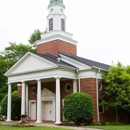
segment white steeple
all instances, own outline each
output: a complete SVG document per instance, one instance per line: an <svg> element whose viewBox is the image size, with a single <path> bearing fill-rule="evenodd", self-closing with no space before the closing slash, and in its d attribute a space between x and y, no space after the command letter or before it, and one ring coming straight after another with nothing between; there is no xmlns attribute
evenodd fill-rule
<svg viewBox="0 0 130 130"><path fill-rule="evenodd" d="M59 30L65 31L66 29L66 20L65 11L65 7L62 0L50 0L50 3L48 7L48 11L47 22L47 32L49 32L53 30L54 30L61 31Z"/></svg>
<svg viewBox="0 0 130 130"><path fill-rule="evenodd" d="M43 51L40 46L41 44L43 48L47 48L46 49L46 53L48 51L49 54L49 51L47 49L48 48L52 47L54 44L55 48L59 48L58 49L58 51L68 52L69 53L67 50L68 50L68 48L72 50L70 46L69 45L75 46L76 49L76 47L77 41L73 40L73 35L67 32L66 31L66 22L65 9L65 5L63 4L63 0L50 0L50 2L48 6L48 10L47 23L47 33L45 33L41 34L41 40L36 41L37 46L37 50L42 50L37 52L43 54ZM57 45L55 44L54 43L55 40L56 42L59 46L57 47ZM64 48L66 48L66 50L61 49L61 47ZM47 45L49 46L46 47L46 45ZM42 44L45 44L45 47L44 45ZM56 52L53 50L52 50L52 51ZM76 52L75 49L74 52ZM70 54L72 54L71 51ZM60 43L61 42L63 43Z"/></svg>

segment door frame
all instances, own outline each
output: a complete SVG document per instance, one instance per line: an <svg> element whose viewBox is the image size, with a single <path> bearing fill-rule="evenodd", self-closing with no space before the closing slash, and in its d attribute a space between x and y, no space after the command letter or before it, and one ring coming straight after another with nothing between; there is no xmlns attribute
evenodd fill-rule
<svg viewBox="0 0 130 130"><path fill-rule="evenodd" d="M55 97L42 97L42 104L44 102L51 101L52 101L52 121L55 121ZM42 105L42 106L43 106L44 105ZM43 108L42 109L43 111Z"/></svg>
<svg viewBox="0 0 130 130"><path fill-rule="evenodd" d="M31 103L36 103L36 100L29 100L29 119L31 119ZM36 105L36 114L37 112L37 103ZM36 117L37 119L37 116Z"/></svg>

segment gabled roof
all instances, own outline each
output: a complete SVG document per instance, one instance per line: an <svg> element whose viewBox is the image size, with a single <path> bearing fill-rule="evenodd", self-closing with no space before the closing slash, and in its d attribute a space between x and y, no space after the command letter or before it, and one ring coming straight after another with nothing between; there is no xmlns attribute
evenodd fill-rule
<svg viewBox="0 0 130 130"><path fill-rule="evenodd" d="M62 65L65 66L76 68L76 67L65 62L61 60L58 62L57 57L54 56L48 53L44 54L34 53L32 53L43 58L54 63L58 65Z"/></svg>
<svg viewBox="0 0 130 130"><path fill-rule="evenodd" d="M62 52L59 52L59 54L63 55L77 61L90 66L96 68L98 68L103 70L108 71L108 69L112 66L98 62L87 59L80 57L70 54Z"/></svg>

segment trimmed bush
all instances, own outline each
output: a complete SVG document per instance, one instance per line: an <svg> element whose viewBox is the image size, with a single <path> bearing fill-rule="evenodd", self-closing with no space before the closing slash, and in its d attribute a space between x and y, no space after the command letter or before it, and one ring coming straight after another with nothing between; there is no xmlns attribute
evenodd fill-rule
<svg viewBox="0 0 130 130"><path fill-rule="evenodd" d="M64 113L65 119L69 121L80 122L85 122L91 120L93 115L93 105L91 96L85 93L73 93L69 95L65 98L64 105Z"/></svg>
<svg viewBox="0 0 130 130"><path fill-rule="evenodd" d="M11 95L11 119L14 120L19 120L20 119L21 107L21 99L22 98L18 97L18 95L16 91ZM8 95L7 95L2 99L1 104L1 114L5 116L7 116L7 105Z"/></svg>

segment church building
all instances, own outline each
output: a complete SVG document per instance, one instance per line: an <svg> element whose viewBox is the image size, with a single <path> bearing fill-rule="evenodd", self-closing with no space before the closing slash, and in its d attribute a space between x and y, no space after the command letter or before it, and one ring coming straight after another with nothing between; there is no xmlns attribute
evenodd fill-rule
<svg viewBox="0 0 130 130"><path fill-rule="evenodd" d="M64 105L64 100L66 96L72 93L79 92L83 92L87 93L91 95L93 101L94 107L93 106L94 112L92 122L95 124L101 121L106 119L104 113L103 106L100 106L99 103L101 96L102 85L101 82L103 74L107 73L110 66L102 63L97 62L84 58L77 56L77 41L73 39L73 34L66 32L66 23L65 6L62 0L51 0L48 6L47 25L47 33L42 34L40 40L36 41L37 46L36 49L36 53L28 52L8 70L5 74L8 78L8 100L7 117L7 121L11 121L11 96L12 90L11 88L13 83L18 83L18 88L19 96L21 96L21 114L27 114L29 120L35 121L35 123L41 123L45 121L51 121L57 124L61 124L64 119L63 109ZM107 118L115 115L107 114Z"/></svg>

